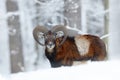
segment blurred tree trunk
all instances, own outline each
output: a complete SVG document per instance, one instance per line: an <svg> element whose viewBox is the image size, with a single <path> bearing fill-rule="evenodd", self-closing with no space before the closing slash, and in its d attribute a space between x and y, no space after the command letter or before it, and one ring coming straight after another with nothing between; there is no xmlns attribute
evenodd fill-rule
<svg viewBox="0 0 120 80"><path fill-rule="evenodd" d="M109 29L109 34L110 32L109 41L109 53L108 56L109 54L109 59L120 59L120 29L119 31L120 27L120 0L110 0L110 21L109 26L110 24Z"/></svg>
<svg viewBox="0 0 120 80"><path fill-rule="evenodd" d="M22 68L24 64L23 63L23 59L22 48L21 33L20 28L19 15L9 15L9 17L7 18L9 29L9 41L10 45L9 43L10 48L10 52L11 64L11 72L13 73L17 72L22 71L21 68ZM6 4L7 8L7 10L8 14L9 12L13 13L11 12L17 12L18 10L18 6L16 1L12 0L7 0Z"/></svg>
<svg viewBox="0 0 120 80"><path fill-rule="evenodd" d="M65 6L64 16L65 16L69 23L68 25L71 27L75 27L79 29L81 29L81 13L80 0L64 0Z"/></svg>
<svg viewBox="0 0 120 80"><path fill-rule="evenodd" d="M87 10L88 6L87 8L88 2L88 0L81 0L81 30L85 33L87 33L87 28L88 30L87 25Z"/></svg>
<svg viewBox="0 0 120 80"><path fill-rule="evenodd" d="M33 32L33 28L37 26L35 25L39 25L36 23L35 24L34 17L35 19L37 14L35 14L35 2L33 1L25 0L27 1L23 0L19 0L16 2L18 2L20 14L20 20L21 28L20 26L22 39L23 50L24 64L24 70L27 71L35 70L36 68L35 62L36 58L37 56L38 58L35 42L35 40L34 40L32 32ZM40 50L45 50L43 49L42 49ZM27 41L26 39L27 36ZM29 6L29 10L28 8Z"/></svg>

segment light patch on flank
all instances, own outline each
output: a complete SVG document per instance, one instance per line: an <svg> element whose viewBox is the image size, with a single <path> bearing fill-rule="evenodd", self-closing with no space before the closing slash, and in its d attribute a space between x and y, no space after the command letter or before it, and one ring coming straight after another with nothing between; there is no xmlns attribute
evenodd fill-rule
<svg viewBox="0 0 120 80"><path fill-rule="evenodd" d="M89 40L88 40L83 36L76 36L75 38L75 42L77 47L80 54L81 55L83 56L84 55L88 53L90 44Z"/></svg>

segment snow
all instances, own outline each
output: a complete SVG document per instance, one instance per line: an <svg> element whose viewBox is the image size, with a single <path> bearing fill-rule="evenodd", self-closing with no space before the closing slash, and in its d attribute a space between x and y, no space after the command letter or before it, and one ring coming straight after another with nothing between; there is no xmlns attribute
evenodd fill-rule
<svg viewBox="0 0 120 80"><path fill-rule="evenodd" d="M22 72L14 74L12 74L6 77L4 76L0 76L0 80L41 80L39 79L46 80L69 80L80 79L84 80L82 79L87 80L120 80L120 75L119 77L120 71L120 61L118 60L114 60L116 61L109 61L97 62L93 62L89 61L83 64L78 65L76 66L68 67L52 68L46 69L42 69L35 71L26 72Z"/></svg>
<svg viewBox="0 0 120 80"><path fill-rule="evenodd" d="M82 14L81 18L82 22L81 25L82 23L81 27L82 25L82 30L85 32L96 35L101 36L104 34L104 16L106 12L105 10L104 12L104 9L103 0L82 0L82 10L81 14Z"/></svg>
<svg viewBox="0 0 120 80"><path fill-rule="evenodd" d="M10 63L9 58L10 60L9 55L10 57L9 52L9 43L8 45L9 41L8 42L9 39L8 32L9 34L7 26L7 20L5 19L6 13L5 8L6 10L6 8L5 4L1 3L1 1L1 0L0 0L0 35L1 33L0 40L0 73L7 74L11 73L10 72L10 64L9 66ZM6 1L4 0L2 0L4 2Z"/></svg>
<svg viewBox="0 0 120 80"><path fill-rule="evenodd" d="M7 11L6 2L8 0L0 0L0 30L1 30L0 34L4 34L5 35L0 37L0 45L1 43L0 50L0 80L41 80L41 79L45 80L52 79L52 80L61 79L65 80L70 79L68 80L80 79L89 80L87 79L98 80L120 80L120 78L118 74L120 74L120 68L119 70L120 65L120 61L114 61L94 62L89 62L85 64L70 67L50 68L50 66L49 62L46 58L44 52L44 48L35 44L35 40L33 38L32 31L35 25L40 24L47 25L45 26L51 27L54 25L64 23L63 19L67 19L66 20L69 25L69 18L64 16L65 5L64 0L45 0L47 1L41 0L30 0L32 1L26 0L13 0L11 1L16 1L19 9L17 11L9 12L5 12ZM109 12L110 14L110 24L109 32L111 32L100 37L102 39L109 37L109 43L108 58L111 59L118 59L120 58L119 51L120 46L119 45L120 38L119 37L120 32L119 31L119 24L120 18L118 18L118 17L120 13L120 1L116 0L110 0L110 9L106 10L104 10L103 0L96 0L92 1L88 0L81 0L83 4L79 5L78 6L77 0L70 0L68 1L74 5L70 6L69 6L68 10L72 10L72 11L76 12L78 7L81 6L82 13L81 14L81 21L82 19L81 26L81 30L78 29L78 27L75 27L78 24L73 23L75 26L68 26L66 27L71 31L69 35L78 33L79 34L96 33L100 35L104 33L104 18L105 14ZM10 74L11 71L10 57L10 53L16 55L18 54L18 51L13 50L9 51L10 46L9 45L9 36L12 35L12 36L16 34L18 30L13 28L15 27L9 28L7 28L11 26L7 24L7 19L10 19L11 23L14 20L15 16L19 16L20 20L20 24L22 44L23 55L24 59L24 65L23 67L21 63L18 63L18 66L22 68L20 69L23 71L30 71L28 72L20 72L15 74ZM32 70L36 70L37 71L32 71ZM2 75L5 74L4 76Z"/></svg>
<svg viewBox="0 0 120 80"><path fill-rule="evenodd" d="M61 17L63 19L64 4L64 1L62 0L52 0L42 1L44 2L36 0L34 1L39 4L41 5L38 7L38 11L41 11L37 14L40 19L39 23L40 21L40 24L47 26L50 26L56 24L60 23L59 24L61 23L59 22L58 21L58 17L59 17L61 21Z"/></svg>

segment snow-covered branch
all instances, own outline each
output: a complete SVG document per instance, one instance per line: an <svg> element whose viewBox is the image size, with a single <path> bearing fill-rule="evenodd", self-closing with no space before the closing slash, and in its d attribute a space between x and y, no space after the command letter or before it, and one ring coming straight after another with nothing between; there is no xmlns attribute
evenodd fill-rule
<svg viewBox="0 0 120 80"><path fill-rule="evenodd" d="M44 4L44 3L38 0L34 0L36 4L37 3L41 5L42 4Z"/></svg>
<svg viewBox="0 0 120 80"><path fill-rule="evenodd" d="M7 17L9 17L13 15L16 16L17 16L21 13L18 11L14 12L9 12L7 13Z"/></svg>
<svg viewBox="0 0 120 80"><path fill-rule="evenodd" d="M10 12L6 13L6 15L0 17L0 20L8 19L8 17L15 16L21 15L20 14L20 12L18 11L14 11L16 12Z"/></svg>
<svg viewBox="0 0 120 80"><path fill-rule="evenodd" d="M91 17L96 17L100 15L104 15L108 13L109 13L109 9L106 10L101 12L98 12Z"/></svg>
<svg viewBox="0 0 120 80"><path fill-rule="evenodd" d="M106 38L110 36L110 34L106 34L100 37L102 39Z"/></svg>

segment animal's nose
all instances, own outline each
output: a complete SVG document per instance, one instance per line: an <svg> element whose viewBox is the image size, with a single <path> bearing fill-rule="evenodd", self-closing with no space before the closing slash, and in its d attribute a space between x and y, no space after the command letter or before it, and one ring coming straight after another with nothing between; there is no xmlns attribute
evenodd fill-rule
<svg viewBox="0 0 120 80"><path fill-rule="evenodd" d="M51 48L52 45L53 44L49 44Z"/></svg>

